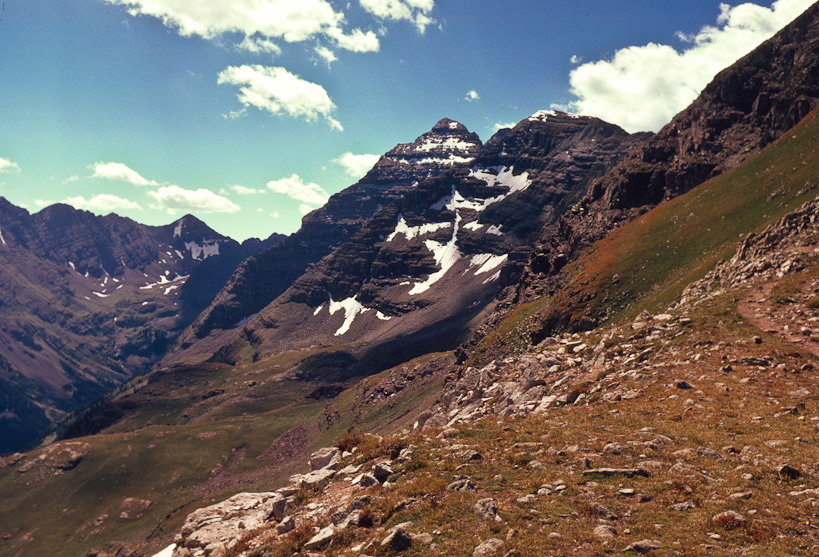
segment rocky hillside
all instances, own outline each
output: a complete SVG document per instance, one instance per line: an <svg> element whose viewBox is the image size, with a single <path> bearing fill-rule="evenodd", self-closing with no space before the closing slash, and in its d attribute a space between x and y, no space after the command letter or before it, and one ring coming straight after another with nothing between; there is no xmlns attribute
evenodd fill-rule
<svg viewBox="0 0 819 557"><path fill-rule="evenodd" d="M400 146L386 155L361 183L335 196L328 211L371 216L357 223L358 230L292 282L291 286L250 320L234 330L196 343L191 333L166 362L185 356L213 352L223 361L237 363L236 355L348 343L351 338L359 348L348 349L348 376L385 369L427 352L452 349L491 311L503 290L516 283L534 237L577 201L596 177L602 176L619 158L646 138L646 134L629 135L618 127L592 118L542 111L493 137L485 146L463 151L460 157L440 158L442 147L466 145L459 135L454 138L441 132L467 134L462 125L445 119L411 145ZM438 161L452 161L451 168L422 171L433 175L410 183L406 167L428 163L429 159L417 159L420 153L437 153ZM375 212L360 210L363 183L372 191L380 192ZM305 227L315 227L316 213L305 218ZM227 288L208 311L217 311ZM242 295L256 296L248 284Z"/></svg>
<svg viewBox="0 0 819 557"><path fill-rule="evenodd" d="M608 232L661 202L672 198L736 166L756 153L804 118L819 102L819 5L814 5L774 37L716 76L692 105L678 115L655 136L620 161L612 171L596 183L572 211L540 236L540 246L532 256L528 270L520 286L520 299L529 300L553 290L559 272L567 258L571 259L584 247L605 236Z"/></svg>
<svg viewBox="0 0 819 557"><path fill-rule="evenodd" d="M541 555L544 551L564 555L625 554L809 555L819 550L819 535L809 510L816 506L819 477L815 431L819 338L814 334L819 315L816 302L819 280L817 199L744 241L734 256L692 287L668 311L584 333L550 337L523 352L480 368L468 367L450 377L437 406L420 416L413 428L387 437L349 434L310 458L310 471L292 476L288 485L272 492L245 493L190 514L166 554L175 557L230 555L289 555L300 552L327 555Z"/></svg>
<svg viewBox="0 0 819 557"><path fill-rule="evenodd" d="M54 205L32 215L0 198L0 275L3 288L0 294L0 409L0 426L5 431L0 442L0 454L20 449L36 439L54 419L144 371L162 356L179 331L207 304L242 259L266 244L253 240L242 245L216 233L191 215L163 227L148 227L112 214L101 217L63 205ZM200 265L206 265L205 272L199 272Z"/></svg>

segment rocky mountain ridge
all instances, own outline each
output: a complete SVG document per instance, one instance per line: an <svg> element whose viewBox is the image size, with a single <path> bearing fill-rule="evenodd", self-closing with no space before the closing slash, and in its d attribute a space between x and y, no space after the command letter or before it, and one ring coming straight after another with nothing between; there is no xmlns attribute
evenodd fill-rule
<svg viewBox="0 0 819 557"><path fill-rule="evenodd" d="M614 169L591 187L588 193L572 210L541 235L539 247L532 256L519 289L519 299L528 300L554 290L560 280L558 274L565 262L616 227L662 202L675 197L745 161L796 124L819 104L819 61L816 56L819 45L819 5L815 4L775 36L715 77L698 98L646 143L622 159ZM561 322L560 327L574 325Z"/></svg>
<svg viewBox="0 0 819 557"><path fill-rule="evenodd" d="M576 202L595 178L601 176L626 152L646 138L646 134L629 135L620 128L593 118L581 117L543 110L493 138L484 146L461 125L446 118L412 144L402 145L387 153L363 181L336 196L333 210L337 213L359 203L362 184L373 182L392 199L381 194L378 210L360 224L358 231L298 277L277 299L235 330L196 344L187 333L180 349L165 362L230 346L216 357L244 352L243 346L264 354L278 350L332 345L353 337L367 348L354 354L350 374L366 373L390 367L427 351L450 349L466 338L478 319L490 312L501 292L516 282L533 237ZM406 166L430 161L451 166L432 173L407 187ZM471 139L446 136L452 129ZM435 153L435 158L417 159L421 153ZM222 299L218 297L210 311L217 311ZM453 155L448 149L460 148L460 155ZM244 295L254 297L253 291L246 287ZM375 362L367 351L379 353ZM313 222L313 214L304 223Z"/></svg>
<svg viewBox="0 0 819 557"><path fill-rule="evenodd" d="M241 259L279 239L275 235L264 242L252 241L241 244L220 235L190 214L164 227L149 227L112 214L102 217L64 205L52 205L33 215L0 197L0 273L4 287L0 297L0 380L3 384L1 424L6 432L0 444L0 453L23 448L61 414L87 402L146 369L161 357L180 329L209 302ZM198 272L201 265L207 265L206 273Z"/></svg>

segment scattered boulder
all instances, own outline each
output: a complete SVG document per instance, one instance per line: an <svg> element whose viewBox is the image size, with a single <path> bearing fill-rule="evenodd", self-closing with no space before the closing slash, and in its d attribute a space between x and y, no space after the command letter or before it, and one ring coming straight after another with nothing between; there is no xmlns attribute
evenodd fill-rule
<svg viewBox="0 0 819 557"><path fill-rule="evenodd" d="M325 447L313 453L310 458L310 463L311 471L319 470L327 468L336 469L341 459L341 450L335 447Z"/></svg>
<svg viewBox="0 0 819 557"><path fill-rule="evenodd" d="M474 505L473 510L478 514L489 520L500 522L503 520L498 515L498 506L494 499L490 498L485 498L480 500Z"/></svg>
<svg viewBox="0 0 819 557"><path fill-rule="evenodd" d="M375 465L373 469L373 475L377 480L379 482L383 484L393 473L393 471L389 464L385 462L383 462Z"/></svg>
<svg viewBox="0 0 819 557"><path fill-rule="evenodd" d="M645 539L640 541L635 542L624 549L623 552L627 552L632 551L639 553L648 553L648 552L660 549L662 546L662 542L655 540Z"/></svg>
<svg viewBox="0 0 819 557"><path fill-rule="evenodd" d="M603 524L596 527L593 532L595 536L603 538L614 538L616 535L616 529L612 526L607 524Z"/></svg>
<svg viewBox="0 0 819 557"><path fill-rule="evenodd" d="M380 545L385 548L388 547L398 551L402 551L410 548L413 542L412 536L401 527L397 527L387 536L382 540Z"/></svg>
<svg viewBox="0 0 819 557"><path fill-rule="evenodd" d="M381 485L374 475L367 473L363 473L353 479L352 484L360 487L365 488L377 485Z"/></svg>
<svg viewBox="0 0 819 557"><path fill-rule="evenodd" d="M482 542L476 547L472 553L473 557L480 557L492 555L500 551L503 547L504 543L502 540L495 538L491 538Z"/></svg>
<svg viewBox="0 0 819 557"><path fill-rule="evenodd" d="M321 530L307 542L306 542L303 549L309 550L320 549L330 543L335 533L335 526L329 525Z"/></svg>

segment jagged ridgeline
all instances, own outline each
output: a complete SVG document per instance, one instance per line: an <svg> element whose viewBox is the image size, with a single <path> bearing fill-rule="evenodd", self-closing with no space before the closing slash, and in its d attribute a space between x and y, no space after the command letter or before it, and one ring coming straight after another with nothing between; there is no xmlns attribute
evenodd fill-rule
<svg viewBox="0 0 819 557"><path fill-rule="evenodd" d="M594 179L601 176L649 134L631 135L598 119L543 111L494 136L484 145L461 125L446 118L411 144L400 145L383 156L371 171L357 184L333 196L327 206L305 217L302 229L279 245L246 261L209 307L184 334L164 363L215 353L218 360L237 364L241 358L315 346L347 345L356 362L348 367L348 375L372 373L428 352L454 349L491 312L506 289L515 284L535 238L583 196Z"/></svg>
<svg viewBox="0 0 819 557"><path fill-rule="evenodd" d="M64 205L52 205L33 215L0 197L0 355L0 430L0 454L20 450L34 442L55 419L143 372L162 357L179 332L211 301L242 259L275 243L280 238L275 234L265 241L251 240L241 244L218 234L190 214L163 227L148 227L113 214L102 217Z"/></svg>
<svg viewBox="0 0 819 557"><path fill-rule="evenodd" d="M333 551L398 537L429 553L425 533L442 549L488 547L534 552L548 545L558 554L589 547L589 553L670 547L684 532L735 550L755 542L762 553L810 551L812 530L805 522L799 475L816 475L814 445L773 439L810 438L810 393L817 388L812 374L810 311L815 311L815 231L810 204L733 252L744 237L770 225L816 194L817 138L819 7L814 6L777 36L718 76L698 100L659 133L631 135L600 120L542 111L483 143L459 123L444 119L421 138L388 152L365 178L304 219L301 231L245 260L149 375L78 418L68 439L0 462L0 554L123 553L151 555L176 540L189 553L301 551L320 526ZM11 276L42 267L70 286L66 323L95 314L108 331L118 331L120 315L181 307L183 292L172 279L200 270L166 267L189 241L204 254L205 235L175 244L177 222L147 249L144 270L122 254L122 274L93 252L72 251L68 260L28 255L10 217L2 217L0 257L25 257ZM358 452L341 456L345 473L314 463L320 473L297 476L314 450L336 443ZM8 335L9 354L51 354L51 343L21 327ZM364 522L352 523L350 509L321 494L325 484L335 493L369 497ZM267 502L276 502L261 520L266 539L236 533L243 512L256 521L259 509L233 507ZM784 315L806 330L784 336L755 329L738 315L775 324ZM764 289L740 290L760 272L775 303L756 307ZM241 497L209 510L195 511L243 491L271 495ZM784 260L761 253L777 247L776 238L788 239ZM399 431L416 423L423 430L413 438ZM559 513L548 528L525 528ZM326 530L340 508L339 534ZM399 537L393 526L414 519ZM382 433L384 442L355 432ZM623 545L602 545L604 535ZM176 335L182 320L167 324Z"/></svg>

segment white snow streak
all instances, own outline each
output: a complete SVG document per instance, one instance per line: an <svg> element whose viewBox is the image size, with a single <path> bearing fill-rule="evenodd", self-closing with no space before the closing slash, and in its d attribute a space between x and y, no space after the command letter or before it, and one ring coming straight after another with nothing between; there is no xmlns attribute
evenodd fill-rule
<svg viewBox="0 0 819 557"><path fill-rule="evenodd" d="M419 226L412 227L408 227L404 218L403 215L399 215L399 220L394 232L389 235L385 241L390 242L399 234L403 234L407 240L411 240L416 237L421 236L445 228L449 228L453 224L448 222L440 223L430 223Z"/></svg>
<svg viewBox="0 0 819 557"><path fill-rule="evenodd" d="M377 311L376 315L378 319L384 321L388 321L392 319L392 316L387 316L380 311Z"/></svg>
<svg viewBox="0 0 819 557"><path fill-rule="evenodd" d="M184 223L184 220L180 220L174 229L174 232L173 237L177 237L181 236L182 231Z"/></svg>
<svg viewBox="0 0 819 557"><path fill-rule="evenodd" d="M367 312L370 309L365 307L353 297L339 302L334 301L330 298L329 309L330 315L334 315L337 311L344 309L345 319L343 324L334 334L334 336L340 336L348 332L357 315Z"/></svg>
<svg viewBox="0 0 819 557"><path fill-rule="evenodd" d="M457 246L457 234L461 219L460 214L456 212L455 224L452 236L449 242L444 244L431 240L426 240L425 245L433 254L436 264L440 266L440 270L428 276L426 281L417 284L409 291L409 295L416 295L427 291L431 286L437 282L461 259L462 255Z"/></svg>
<svg viewBox="0 0 819 557"><path fill-rule="evenodd" d="M504 263L508 258L507 254L502 255L480 254L472 257L470 264L470 269L477 266L480 268L473 274L478 275L491 271Z"/></svg>
<svg viewBox="0 0 819 557"><path fill-rule="evenodd" d="M1 229L0 232L0 243L1 241L3 245L8 245L3 237Z"/></svg>
<svg viewBox="0 0 819 557"><path fill-rule="evenodd" d="M176 546L175 542L158 553L153 556L154 557L172 557Z"/></svg>
<svg viewBox="0 0 819 557"><path fill-rule="evenodd" d="M110 296L110 294L106 294L94 291L91 293L101 298L106 298Z"/></svg>

